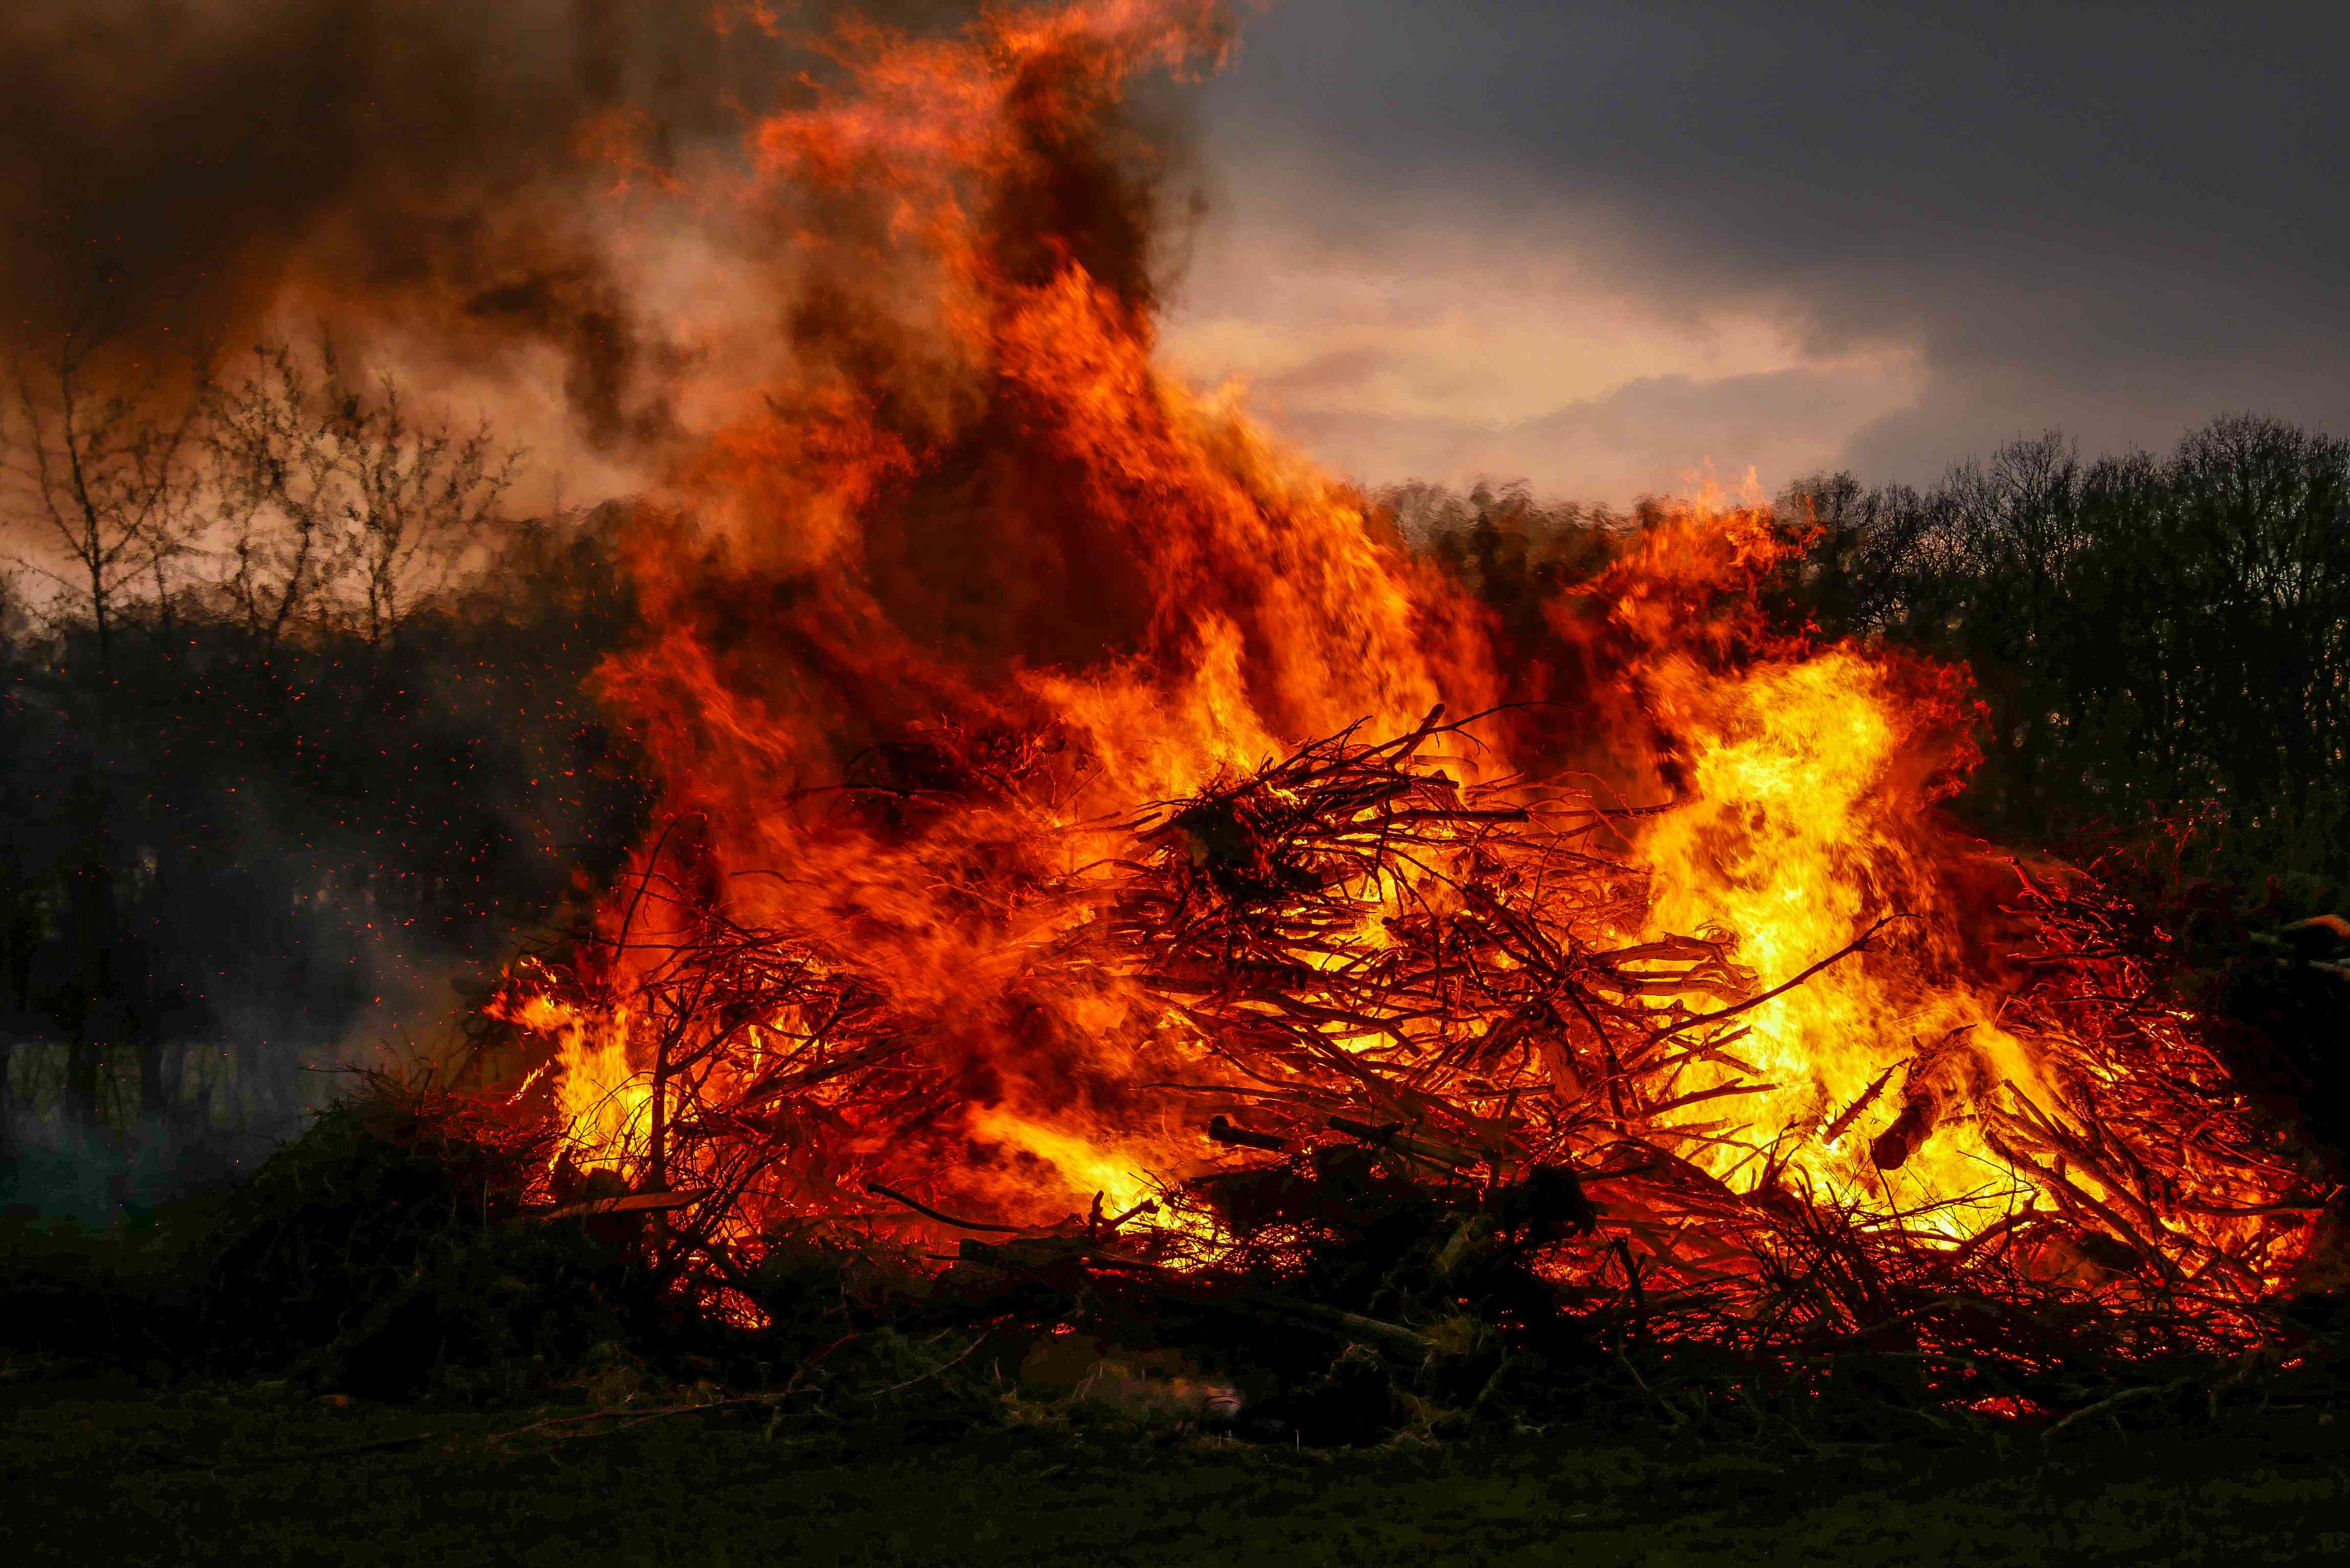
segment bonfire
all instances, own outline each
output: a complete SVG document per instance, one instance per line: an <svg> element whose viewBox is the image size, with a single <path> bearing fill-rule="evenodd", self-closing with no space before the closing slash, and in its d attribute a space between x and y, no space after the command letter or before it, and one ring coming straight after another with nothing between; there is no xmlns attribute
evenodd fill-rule
<svg viewBox="0 0 2350 1568"><path fill-rule="evenodd" d="M730 197L770 210L805 280L789 369L685 465L640 524L632 560L650 631L599 678L660 771L661 823L585 933L515 968L494 1010L537 1058L510 1105L559 1129L545 1202L657 1212L642 1241L681 1291L755 1323L740 1286L765 1248L813 1228L916 1249L982 1297L1045 1277L1137 1311L1249 1312L1392 1348L1439 1346L1464 1311L1513 1334L1811 1353L1896 1343L1969 1397L2002 1397L1985 1367L2050 1366L2088 1341L2128 1354L2252 1337L2258 1303L2289 1287L2325 1200L2282 1133L2259 1121L2159 985L2161 957L2085 873L1972 841L1939 813L1970 759L1966 675L1773 625L1759 606L1801 538L1766 511L1693 504L1618 542L1615 563L1513 638L1399 538L1371 502L1155 365L1150 244L1164 172L1126 108L1130 82L1212 63L1228 43L1215 5L1085 1L996 14L955 40L850 32L810 103L755 128L759 179Z"/></svg>

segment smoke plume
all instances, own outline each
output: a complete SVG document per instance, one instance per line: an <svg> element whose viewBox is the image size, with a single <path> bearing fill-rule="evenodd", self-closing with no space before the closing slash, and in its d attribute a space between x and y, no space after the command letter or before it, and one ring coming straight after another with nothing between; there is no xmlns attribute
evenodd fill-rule
<svg viewBox="0 0 2350 1568"><path fill-rule="evenodd" d="M844 7L635 0L93 0L85 5L18 7L0 20L0 269L16 333L36 343L64 330L107 333L143 357L244 342L322 320L442 388L559 380L569 441L642 460L677 433L691 385L756 382L810 318L801 283L786 279L776 204L730 201L746 136L764 117L806 101L825 78ZM858 5L859 23L924 35L962 26L974 7L939 0Z"/></svg>

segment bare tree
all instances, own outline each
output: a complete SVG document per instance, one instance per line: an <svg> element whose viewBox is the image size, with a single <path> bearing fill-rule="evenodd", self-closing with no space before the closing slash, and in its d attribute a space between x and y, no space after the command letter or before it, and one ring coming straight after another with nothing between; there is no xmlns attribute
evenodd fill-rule
<svg viewBox="0 0 2350 1568"><path fill-rule="evenodd" d="M197 461L204 404L201 369L140 362L111 349L103 332L66 333L51 351L23 353L12 362L5 427L0 425L0 535L25 541L16 564L57 592L48 611L60 627L87 626L88 638L66 637L61 648L88 647L96 667L86 774L71 784L71 850L63 857L64 922L76 970L68 1012L66 1109L82 1126L96 1125L106 1041L130 1027L127 1000L137 987L124 967L133 961L118 906L115 830L105 778L119 741L117 645L131 603L152 589L162 610L171 597L170 567L193 552L204 525Z"/></svg>
<svg viewBox="0 0 2350 1568"><path fill-rule="evenodd" d="M0 432L0 500L11 532L28 535L38 547L13 557L25 572L62 590L77 616L86 616L103 675L110 667L126 600L146 582L167 599L169 566L193 553L207 521L200 510L199 431L204 410L202 370L174 366L115 362L104 336L67 333L50 353L20 355L11 366L7 420Z"/></svg>
<svg viewBox="0 0 2350 1568"><path fill-rule="evenodd" d="M420 598L444 586L493 518L519 466L521 453L498 454L486 423L462 436L445 423L412 420L399 385L387 374L364 386L347 371L330 339L321 341L315 374L287 346L258 349L255 372L217 394L213 405L212 438L221 498L222 589L236 613L268 648L303 622L330 623L378 646Z"/></svg>
<svg viewBox="0 0 2350 1568"><path fill-rule="evenodd" d="M255 349L260 364L255 373L216 393L209 435L215 462L217 555L226 564L215 582L265 662L274 656L287 631L317 615L318 598L347 566L338 557L339 533L332 516L337 454L305 420L310 395L288 349Z"/></svg>

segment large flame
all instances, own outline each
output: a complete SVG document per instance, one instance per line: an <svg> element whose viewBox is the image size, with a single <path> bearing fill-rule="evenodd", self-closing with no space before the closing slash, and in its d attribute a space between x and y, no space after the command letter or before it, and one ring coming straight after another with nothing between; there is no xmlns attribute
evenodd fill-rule
<svg viewBox="0 0 2350 1568"><path fill-rule="evenodd" d="M1769 565L1781 547L1750 518L1730 516L1649 538L1599 591L1621 594L1609 616L1647 646L1633 663L1650 716L1669 739L1687 801L1647 829L1639 849L1656 874L1650 928L1658 933L1718 927L1735 936L1740 961L1769 983L1798 974L1881 921L1893 920L1880 958L1831 970L1753 1008L1734 1054L1742 1074L1717 1063L1699 1079L1725 1084L1744 1075L1771 1087L1741 1099L1741 1136L1695 1157L1726 1178L1761 1170L1776 1152L1820 1192L1845 1203L1919 1211L1932 1227L1961 1238L2011 1211L2019 1193L2012 1164L1988 1146L1968 1104L1993 1083L2047 1097L2033 1053L1997 1023L2002 1008L1991 976L1970 971L1962 926L1996 912L1966 905L1950 863L1970 850L1934 822L1928 810L1972 758L1961 680L1856 648L1771 642L1752 620L1732 617L1726 632L1751 644L1726 670L1690 632L1688 599L1656 591L1699 570L1724 587Z"/></svg>
<svg viewBox="0 0 2350 1568"><path fill-rule="evenodd" d="M677 473L671 505L643 519L631 556L651 631L603 670L602 693L637 723L660 772L664 818L570 972L519 971L504 1013L549 1042L572 1159L646 1185L718 1184L751 1231L792 1209L854 1208L874 1180L1018 1222L1134 1206L1217 1158L1176 1083L1218 1079L1216 1042L1138 967L1069 957L1103 911L1081 893L1100 867L1135 855L1137 814L1239 778L1319 736L1406 734L1441 703L1457 714L1524 702L1467 730L1428 732L1411 765L1499 800L1591 802L1672 808L1614 821L1624 898L1571 921L1579 941L1661 952L1693 933L1735 963L1679 996L1657 960L1658 1006L1739 1008L1647 1087L1678 1156L1740 1191L1776 1184L1955 1241L1983 1233L2059 1185L2156 1251L2173 1234L2238 1245L2270 1193L2230 1178L2160 1213L2000 1130L2024 1124L2085 1147L2082 1075L2049 1067L2063 999L2024 1003L1996 856L1939 825L1932 809L1966 767L1964 678L1854 645L1816 646L1765 627L1750 591L1787 546L1767 516L1694 506L1634 541L1603 579L1552 607L1552 636L1527 649L1409 551L1354 487L1320 473L1251 424L1232 394L1199 395L1154 367L1151 245L1159 170L1127 105L1137 78L1213 66L1229 44L1222 9L1202 0L1084 0L993 12L955 37L910 37L859 24L832 40L838 73L750 138L759 179L733 198L773 208L802 281L783 316L795 368ZM1408 890L1383 873L1355 924L1316 939L1333 966L1378 950ZM739 941L743 988L713 997L667 968L685 942ZM2137 1022L2110 1074L2171 1072L2189 1051L2177 1024ZM727 1128L669 1127L671 1085L731 1082ZM1323 1037L1339 1052L1373 1050L1378 1031L1333 1022ZM2291 1251L2272 1240L2248 1266L2267 1280ZM1558 1054L1544 1082L1564 1096L1578 1069Z"/></svg>

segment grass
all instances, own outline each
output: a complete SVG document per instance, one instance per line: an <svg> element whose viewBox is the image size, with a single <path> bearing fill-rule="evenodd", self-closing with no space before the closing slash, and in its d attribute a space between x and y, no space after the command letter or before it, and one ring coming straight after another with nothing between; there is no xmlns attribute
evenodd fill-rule
<svg viewBox="0 0 2350 1568"><path fill-rule="evenodd" d="M1345 1451L1247 1447L1186 1429L1055 1417L939 1438L888 1422L768 1435L762 1411L672 1417L595 1437L500 1436L563 1410L466 1410L322 1402L266 1383L147 1389L130 1380L25 1378L0 1385L0 1558L13 1564L402 1563L581 1568L593 1564L1130 1564L1139 1568L1294 1568L1313 1564L2041 1563L2290 1563L2350 1559L2350 1424L2312 1408L2237 1412L2217 1425L2136 1432L2086 1423L2050 1436L2012 1428L1963 1446L1773 1447L1643 1443L1569 1432Z"/></svg>
<svg viewBox="0 0 2350 1568"><path fill-rule="evenodd" d="M493 1213L489 1182L390 1113L333 1114L237 1190L99 1231L0 1215L0 1564L747 1564L1134 1565L1138 1568L1292 1568L1312 1564L2044 1563L2282 1563L2350 1559L2350 1401L2338 1383L2339 1302L2316 1303L2306 1367L2125 1401L2062 1429L1962 1426L1874 1362L1846 1355L1817 1405L1765 1404L1727 1384L1692 1417L1647 1399L1606 1406L1606 1381L1544 1383L1438 1429L1486 1434L1331 1451L1210 1436L1173 1385L1088 1377L1090 1337L1005 1338L983 1357L912 1293L847 1314L856 1262L812 1248L764 1282L785 1326L750 1345L647 1314L643 1281L590 1237ZM788 1421L754 1404L619 1421L615 1417L712 1397L719 1376L773 1390L792 1372ZM1492 1435L1522 1408L1616 1424ZM1306 1389L1330 1347L1312 1339L1291 1380ZM1317 1423L1289 1411L1305 1431L1386 1431L1378 1420ZM2163 1383L2148 1363L2106 1369L2126 1383ZM1824 1434L1915 1434L1917 1441L1829 1442ZM1412 1394L1413 1431L1441 1413Z"/></svg>

